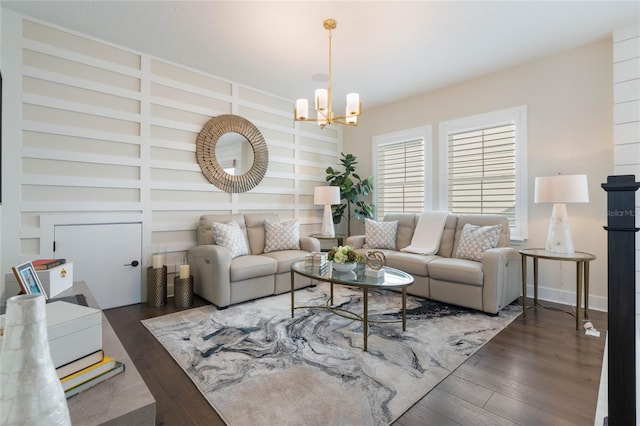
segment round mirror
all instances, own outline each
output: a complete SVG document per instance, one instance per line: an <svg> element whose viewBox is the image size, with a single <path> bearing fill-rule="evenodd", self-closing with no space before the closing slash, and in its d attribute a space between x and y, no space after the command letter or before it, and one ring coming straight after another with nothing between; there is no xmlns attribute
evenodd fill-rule
<svg viewBox="0 0 640 426"><path fill-rule="evenodd" d="M229 192L245 192L258 185L266 173L268 162L268 151L266 143L260 131L249 121L239 116L233 115L222 115L211 119L204 125L197 138L196 151L197 159L203 173L208 180L222 190Z"/></svg>
<svg viewBox="0 0 640 426"><path fill-rule="evenodd" d="M251 144L245 136L235 132L230 132L221 136L216 144L215 153L218 162L224 170L226 172L232 175L241 175L248 172L252 167L254 160L254 154Z"/></svg>

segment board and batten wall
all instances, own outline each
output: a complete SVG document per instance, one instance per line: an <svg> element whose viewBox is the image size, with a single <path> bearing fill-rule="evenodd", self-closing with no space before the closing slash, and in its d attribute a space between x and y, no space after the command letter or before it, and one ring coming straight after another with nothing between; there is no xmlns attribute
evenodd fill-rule
<svg viewBox="0 0 640 426"><path fill-rule="evenodd" d="M636 25L614 32L613 57L613 101L614 123L613 133L614 155L614 175L635 175L636 181L640 181L640 22ZM636 271L636 336L640 331L640 233L636 233L636 259L635 263ZM640 408L640 351L640 338L636 337L636 405ZM635 216L636 226L640 228L640 191L636 191Z"/></svg>
<svg viewBox="0 0 640 426"><path fill-rule="evenodd" d="M49 226L61 218L66 223L142 222L143 272L151 263L152 254L166 252L168 269L172 273L188 249L196 244L195 230L200 214L218 212L274 212L283 220L299 218L301 235L319 232L323 207L313 205L313 187L325 184L325 167L337 164L342 145L342 131L339 127L320 130L317 125L293 122L292 101L39 21L2 9L2 67L5 86L2 159L3 163L2 273L11 272L11 266L30 259L53 255ZM264 180L252 191L236 194L223 192L207 181L199 167L195 155L197 134L210 118L223 114L235 114L250 120L262 132L269 150L269 166Z"/></svg>

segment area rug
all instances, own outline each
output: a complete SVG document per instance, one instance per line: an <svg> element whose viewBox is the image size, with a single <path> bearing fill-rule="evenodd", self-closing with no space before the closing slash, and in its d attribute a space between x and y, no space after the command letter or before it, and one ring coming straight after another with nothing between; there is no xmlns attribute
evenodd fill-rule
<svg viewBox="0 0 640 426"><path fill-rule="evenodd" d="M295 318L291 318L291 295L283 294L218 310L211 305L142 321L186 373L225 422L231 426L266 425L387 425L394 421L522 312L519 306L512 304L495 316L410 296L407 300L407 332L402 331L401 323L369 324L368 352L363 351L362 323L341 317L324 309L296 309ZM369 297L370 319L400 319L401 295L390 291L371 291ZM353 288L334 286L334 305L355 312L362 313L362 291ZM324 305L329 293L328 283L296 291L296 305Z"/></svg>

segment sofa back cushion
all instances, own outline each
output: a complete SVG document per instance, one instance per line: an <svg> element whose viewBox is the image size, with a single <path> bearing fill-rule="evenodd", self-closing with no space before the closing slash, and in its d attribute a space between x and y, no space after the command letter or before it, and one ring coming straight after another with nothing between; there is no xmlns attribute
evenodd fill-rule
<svg viewBox="0 0 640 426"><path fill-rule="evenodd" d="M211 245L216 244L211 226L211 222L226 223L233 221L237 222L245 235L246 235L246 226L243 214L209 214L200 216L197 232L197 241L198 245Z"/></svg>
<svg viewBox="0 0 640 426"><path fill-rule="evenodd" d="M473 225L483 226L502 225L501 227L499 239L496 247L506 247L510 246L510 232L508 220L506 216L498 215L459 215L457 223L453 250L453 254L457 252L458 247L462 233L462 230L465 224L469 223Z"/></svg>
<svg viewBox="0 0 640 426"><path fill-rule="evenodd" d="M395 249L399 250L410 245L416 225L417 225L418 215L411 213L396 213L392 214L389 214L384 217L383 221L387 222L392 221L398 221L396 236L396 245Z"/></svg>
<svg viewBox="0 0 640 426"><path fill-rule="evenodd" d="M265 243L265 230L264 221L266 219L272 222L279 222L279 218L277 214L263 213L248 213L243 215L246 225L246 229L249 245L249 250L252 255L258 255L264 253Z"/></svg>
<svg viewBox="0 0 640 426"><path fill-rule="evenodd" d="M454 252L453 251L454 244L456 232L456 228L458 223L458 216L453 214L449 214L445 222L443 233L441 239L438 251L436 254L443 257L451 258Z"/></svg>

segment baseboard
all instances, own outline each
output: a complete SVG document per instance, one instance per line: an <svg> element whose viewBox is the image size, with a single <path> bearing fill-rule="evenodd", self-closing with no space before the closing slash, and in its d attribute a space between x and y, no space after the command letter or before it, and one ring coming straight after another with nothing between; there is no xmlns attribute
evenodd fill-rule
<svg viewBox="0 0 640 426"><path fill-rule="evenodd" d="M556 303L568 305L575 309L576 303L576 293L568 291L538 286L538 295L539 299ZM598 311L607 312L608 306L608 302L606 297L596 296L590 295L589 300L589 309ZM534 292L533 285L529 285L527 288L527 297L533 297Z"/></svg>

